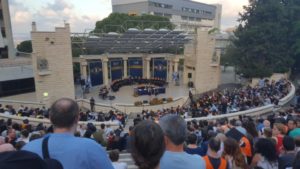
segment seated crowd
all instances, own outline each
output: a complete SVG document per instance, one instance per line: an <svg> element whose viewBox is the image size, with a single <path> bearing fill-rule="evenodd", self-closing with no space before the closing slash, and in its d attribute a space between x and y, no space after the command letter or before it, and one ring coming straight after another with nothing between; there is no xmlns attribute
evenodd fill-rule
<svg viewBox="0 0 300 169"><path fill-rule="evenodd" d="M205 94L201 96L201 97L197 99L193 99L193 95L190 95L191 101L192 99L191 106L192 117L200 117L219 114L223 114L240 111L246 110L266 105L271 104L277 105L280 99L287 95L289 93L291 86L290 82L284 79L281 79L278 81L261 80L259 84L255 87L247 86L243 88L232 90L234 91L225 90L222 92L213 92L209 94Z"/></svg>
<svg viewBox="0 0 300 169"><path fill-rule="evenodd" d="M254 168L271 169L300 168L300 141L300 101L298 92L298 104L286 111L255 119L244 116L234 119L223 119L212 121L199 121L195 120L187 122L180 116L187 117L191 109L194 118L198 112L202 115L204 110L208 108L207 115L233 112L228 109L223 113L221 105L224 98L227 106L242 110L277 102L288 93L290 86L286 80L275 82L264 81L265 83L253 88L249 87L237 91L203 97L193 103L191 107L178 107L155 112L151 111L144 111L134 119L134 126L130 126L128 132L123 130L126 116L113 111L97 119L116 120L120 121L120 127L114 130L111 126L102 124L100 128L96 128L91 122L86 125L79 125L78 120L91 120L90 112L82 113L75 101L65 98L60 99L53 103L50 109L30 109L22 106L17 112L12 106L0 107L0 112L7 114L15 114L23 116L42 118L48 117L53 125L47 127L42 124L32 126L28 120L24 120L21 125L10 120L0 120L0 168L9 168L11 158L16 161L21 161L13 156L7 156L11 153L21 152L25 154L29 152L35 153L49 165L47 169L56 168L46 162L50 159L57 160L61 167L67 169L113 169L126 168L126 164L118 163L118 150L130 152L138 168L143 169L199 169L246 169ZM108 157L103 147L111 151ZM27 168L25 165L19 168Z"/></svg>
<svg viewBox="0 0 300 169"><path fill-rule="evenodd" d="M122 86L126 86L136 84L151 84L156 86L160 86L161 87L167 84L167 83L165 79L156 78L152 78L148 79L139 77L128 77L130 78L121 79L113 81L111 85L111 90L115 92L119 90Z"/></svg>
<svg viewBox="0 0 300 169"><path fill-rule="evenodd" d="M31 108L22 105L17 109L16 109L11 105L6 105L3 107L1 103L0 106L0 113L2 113L8 115L15 115L21 117L28 117L40 119L48 119L49 117L49 109L47 109L43 106L42 108L35 108L29 107ZM80 111L79 116L79 121L86 121L93 122L97 121L101 122L108 121L114 121L116 120L124 126L125 126L125 124L126 114L112 110L106 113L102 112L93 112L88 110L86 111Z"/></svg>
<svg viewBox="0 0 300 169"><path fill-rule="evenodd" d="M278 114L272 114L264 118L252 119L251 117L241 116L235 119L222 119L214 121L194 121L187 122L179 116L177 110L175 109L167 113L161 113L154 116L150 115L150 112L145 112L141 118L140 114L134 121L134 126L131 126L128 133L121 127L114 130L111 126L102 124L99 130L92 123L88 123L86 126L78 125L79 115L79 109L77 103L70 99L60 99L53 104L49 112L49 117L53 125L47 128L41 124L35 127L31 126L29 121L25 120L20 124L15 123L10 120L6 121L0 119L0 128L1 132L0 143L0 152L5 152L17 150L24 151L24 150L36 153L42 158L44 158L44 150L42 150L42 144L46 138L49 139L48 149L49 148L48 156L59 161L63 167L67 169L80 168L117 168L121 166L126 167L126 163L121 165L118 161L118 152L114 150L124 151L130 152L136 165L141 169L154 169L158 168L163 169L192 169L196 168L209 169L228 169L267 168L272 169L299 168L300 148L300 116L299 107L295 107ZM108 150L113 150L110 154L110 161L103 148L105 145ZM0 164L10 164L6 161L1 161L1 155L6 153L0 153Z"/></svg>

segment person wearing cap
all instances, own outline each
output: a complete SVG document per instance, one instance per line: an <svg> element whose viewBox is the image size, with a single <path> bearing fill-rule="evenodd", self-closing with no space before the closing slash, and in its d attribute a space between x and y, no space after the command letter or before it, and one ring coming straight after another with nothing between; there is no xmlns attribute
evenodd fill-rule
<svg viewBox="0 0 300 169"><path fill-rule="evenodd" d="M44 147L48 148L48 157L51 159L55 159L62 163L64 169L113 169L112 164L105 151L97 142L91 139L75 137L74 134L76 130L78 124L79 118L79 109L78 105L74 100L67 98L61 98L53 103L50 109L49 116L54 129L54 133L47 135L43 138L38 139L30 142L21 149L33 152L37 154L41 157L45 158ZM48 145L43 147L45 141L48 140Z"/></svg>

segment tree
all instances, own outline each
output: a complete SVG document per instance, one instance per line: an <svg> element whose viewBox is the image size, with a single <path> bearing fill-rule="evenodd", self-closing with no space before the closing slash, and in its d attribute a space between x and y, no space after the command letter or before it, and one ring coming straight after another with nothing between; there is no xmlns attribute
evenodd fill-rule
<svg viewBox="0 0 300 169"><path fill-rule="evenodd" d="M234 60L236 68L247 77L269 77L273 72L280 73L289 71L294 62L293 58L288 51L290 50L288 33L289 35L289 19L286 13L286 5L280 0L249 0L249 6L244 7L245 12L241 14L239 20L240 24L235 32L235 38L233 42L232 60Z"/></svg>
<svg viewBox="0 0 300 169"><path fill-rule="evenodd" d="M294 68L293 70L300 72L300 14L299 16L300 10L300 1L298 0L287 0L283 1L286 7L287 16L289 21L290 21L288 24L289 28L289 32L288 36L289 40L288 42L290 47L289 53L293 58L295 61Z"/></svg>
<svg viewBox="0 0 300 169"><path fill-rule="evenodd" d="M27 40L22 42L17 46L17 49L19 52L32 53L32 44L31 40Z"/></svg>
<svg viewBox="0 0 300 169"><path fill-rule="evenodd" d="M116 13L112 13L106 18L100 21L96 21L96 27L94 31L94 32L98 33L102 32L106 33L111 32L117 32L122 33L126 31L130 28L137 28L142 29L149 28L156 29L165 28L170 29L174 29L174 25L170 22L169 18L160 16L150 15L146 14L139 16L130 16L126 14Z"/></svg>

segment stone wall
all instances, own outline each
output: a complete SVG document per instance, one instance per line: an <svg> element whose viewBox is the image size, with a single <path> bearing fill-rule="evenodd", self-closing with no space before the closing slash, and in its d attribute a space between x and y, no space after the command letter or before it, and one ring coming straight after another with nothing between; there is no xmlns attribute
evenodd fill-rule
<svg viewBox="0 0 300 169"><path fill-rule="evenodd" d="M44 103L48 106L53 102L59 98L66 97L74 99L75 97L74 82L73 73L72 56L71 45L70 32L70 28L69 24L65 24L65 27L55 28L55 32L42 32L36 31L35 23L33 23L33 31L31 32L33 49L32 59L32 63L34 71L35 83L37 97L37 101ZM44 93L48 93L48 96L44 95Z"/></svg>
<svg viewBox="0 0 300 169"><path fill-rule="evenodd" d="M220 51L215 49L215 39L213 34L209 34L209 28L198 28L195 36L193 42L185 46L185 53L184 79L185 85L189 79L187 77L188 73L192 73L191 81L194 82L194 86L198 94L199 93L203 93L217 88L220 83Z"/></svg>

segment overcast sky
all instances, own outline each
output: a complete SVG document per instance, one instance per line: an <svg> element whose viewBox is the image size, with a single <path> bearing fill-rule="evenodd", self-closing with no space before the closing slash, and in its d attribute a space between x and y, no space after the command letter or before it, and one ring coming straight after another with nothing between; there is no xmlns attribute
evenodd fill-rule
<svg viewBox="0 0 300 169"><path fill-rule="evenodd" d="M30 39L31 23L32 21L36 21L38 30L54 30L54 26L62 26L65 21L71 24L71 32L83 32L88 29L94 29L96 21L100 20L106 17L110 14L112 10L111 4L111 0L9 0L13 32L14 39L17 43L23 40ZM223 5L222 16L222 30L237 25L236 19L238 18L238 13L243 11L243 6L248 4L248 0L194 0L197 1L207 3L219 3Z"/></svg>

